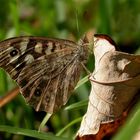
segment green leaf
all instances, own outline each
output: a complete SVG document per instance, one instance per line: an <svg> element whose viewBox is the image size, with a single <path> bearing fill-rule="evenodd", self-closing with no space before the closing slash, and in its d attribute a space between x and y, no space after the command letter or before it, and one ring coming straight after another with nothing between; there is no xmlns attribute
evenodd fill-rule
<svg viewBox="0 0 140 140"><path fill-rule="evenodd" d="M45 140L72 140L72 138L64 138L56 136L50 133L38 132L40 131L26 129L14 127L4 125L0 125L0 131L5 132L11 133L14 134L27 136L40 139Z"/></svg>

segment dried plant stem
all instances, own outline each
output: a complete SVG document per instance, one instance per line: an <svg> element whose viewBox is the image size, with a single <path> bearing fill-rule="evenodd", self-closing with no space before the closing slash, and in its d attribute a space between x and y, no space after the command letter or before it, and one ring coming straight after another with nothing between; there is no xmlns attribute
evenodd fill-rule
<svg viewBox="0 0 140 140"><path fill-rule="evenodd" d="M0 109L2 107L9 102L15 98L19 93L19 89L20 88L16 87L11 91L7 93L9 94L7 94L2 98L0 100Z"/></svg>

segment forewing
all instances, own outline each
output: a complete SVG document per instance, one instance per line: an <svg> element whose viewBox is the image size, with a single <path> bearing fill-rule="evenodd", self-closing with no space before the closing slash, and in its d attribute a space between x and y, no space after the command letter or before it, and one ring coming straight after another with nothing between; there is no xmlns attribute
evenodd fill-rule
<svg viewBox="0 0 140 140"><path fill-rule="evenodd" d="M8 39L4 41L0 42L0 67L4 68L9 74L13 79L17 81L17 78L23 68L33 62L39 59L45 59L45 57L49 58L51 56L49 55L57 54L57 52L68 50L75 49L76 44L73 42L65 40L57 39L53 39L41 37L28 37L24 36L26 37L20 37ZM58 56L56 55L55 55L56 57Z"/></svg>

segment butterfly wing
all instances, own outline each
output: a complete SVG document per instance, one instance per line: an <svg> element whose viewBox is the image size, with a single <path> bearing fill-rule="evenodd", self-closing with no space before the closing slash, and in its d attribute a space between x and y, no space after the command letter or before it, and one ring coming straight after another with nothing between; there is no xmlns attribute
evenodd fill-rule
<svg viewBox="0 0 140 140"><path fill-rule="evenodd" d="M75 59L73 63L72 61L66 64L66 67L57 66L53 67L52 63L56 63L52 61L48 63L45 59L42 63L39 59L36 65L33 64L24 68L23 71L21 71L18 82L21 88L21 91L29 104L33 106L37 111L40 110L46 111L50 113L57 111L60 107L66 103L68 99L71 94L72 89L73 90L77 83L80 75L79 75L81 68L80 64L77 65ZM65 58L61 57L63 58L59 58L61 62L61 63L67 59ZM32 75L33 76L28 76L31 74L29 74L31 71ZM38 69L38 72L35 71L35 69ZM42 64L43 64L44 68L42 68ZM67 57L72 57L67 55ZM34 67L31 66L34 65Z"/></svg>
<svg viewBox="0 0 140 140"><path fill-rule="evenodd" d="M74 88L79 79L81 68L77 46L74 42L62 40L49 39L45 38L25 37L21 37L19 38L15 38L1 42L0 45L0 67L3 67L9 74L18 84L21 92L25 98L28 103L34 107L37 111L42 110L51 113L57 111L60 107L66 103L70 95L70 93Z"/></svg>
<svg viewBox="0 0 140 140"><path fill-rule="evenodd" d="M55 53L56 54L62 50L70 50L74 48L71 46L77 45L73 42L67 41L62 40L45 38L41 37L17 37L15 38L7 39L7 40L0 42L0 67L4 68L11 76L15 81L23 68L27 65L28 65L34 61L35 61L38 59L45 59L46 56L48 58ZM59 53L58 54L59 56Z"/></svg>

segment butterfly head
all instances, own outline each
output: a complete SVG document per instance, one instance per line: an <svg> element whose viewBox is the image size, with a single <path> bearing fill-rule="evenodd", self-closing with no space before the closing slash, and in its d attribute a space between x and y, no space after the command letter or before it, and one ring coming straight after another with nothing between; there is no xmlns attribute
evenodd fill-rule
<svg viewBox="0 0 140 140"><path fill-rule="evenodd" d="M80 39L79 43L81 51L82 49L81 54L81 61L83 61L83 63L86 63L88 58L90 49L89 48L90 44L90 40L88 39L87 35L85 35Z"/></svg>

